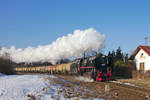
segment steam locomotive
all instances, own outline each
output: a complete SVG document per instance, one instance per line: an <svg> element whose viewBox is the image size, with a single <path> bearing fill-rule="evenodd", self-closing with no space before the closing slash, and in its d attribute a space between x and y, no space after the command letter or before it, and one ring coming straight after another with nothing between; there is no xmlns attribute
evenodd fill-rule
<svg viewBox="0 0 150 100"><path fill-rule="evenodd" d="M71 62L67 63L54 65L38 66L17 66L12 69L17 72L28 72L41 73L58 74L76 75L80 75L88 78L93 79L96 81L108 81L112 79L112 75L113 67L112 60L113 60L111 56L105 56L101 54L99 54L95 56L89 56L91 57L77 59Z"/></svg>

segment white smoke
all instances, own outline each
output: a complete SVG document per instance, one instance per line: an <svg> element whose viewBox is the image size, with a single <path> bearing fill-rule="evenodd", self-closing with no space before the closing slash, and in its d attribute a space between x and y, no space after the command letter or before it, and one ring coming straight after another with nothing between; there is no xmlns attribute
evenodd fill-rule
<svg viewBox="0 0 150 100"><path fill-rule="evenodd" d="M10 56L14 62L18 63L23 62L27 63L36 62L52 62L53 64L62 59L67 59L73 57L81 57L85 51L86 52L97 51L103 48L104 47L105 35L98 32L94 29L92 28L88 28L90 29L82 30L76 30L72 33L74 34L69 34L66 36L61 37L56 40L56 41L51 44L43 46L38 46L37 48L33 47L28 47L24 49L18 48L20 49L16 49L15 46L11 46L10 50L4 47L0 50L0 55L2 56L6 53L10 54Z"/></svg>
<svg viewBox="0 0 150 100"><path fill-rule="evenodd" d="M94 79L81 76L77 76L79 77L75 77L75 79L80 81L87 82L94 82Z"/></svg>

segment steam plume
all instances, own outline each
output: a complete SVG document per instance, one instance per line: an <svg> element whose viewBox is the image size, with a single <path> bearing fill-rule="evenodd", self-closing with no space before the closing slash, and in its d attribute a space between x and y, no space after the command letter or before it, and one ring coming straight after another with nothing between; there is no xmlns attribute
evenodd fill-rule
<svg viewBox="0 0 150 100"><path fill-rule="evenodd" d="M105 35L98 32L94 29L92 28L88 28L90 29L82 30L76 30L72 33L74 34L69 34L66 36L61 37L56 40L56 41L51 43L51 44L43 46L39 46L35 48L36 47L28 47L24 49L18 48L20 49L16 49L15 46L11 46L10 50L4 47L0 50L0 56L2 56L6 53L10 54L10 56L14 62L18 63L23 62L27 63L36 62L50 62L54 64L55 63L61 59L65 59L73 57L81 57L84 52L98 51L98 50L103 48L104 47Z"/></svg>

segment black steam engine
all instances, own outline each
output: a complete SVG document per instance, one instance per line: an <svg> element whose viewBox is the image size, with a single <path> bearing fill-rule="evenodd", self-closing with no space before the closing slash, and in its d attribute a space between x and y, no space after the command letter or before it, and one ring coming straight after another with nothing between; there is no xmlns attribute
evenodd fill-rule
<svg viewBox="0 0 150 100"><path fill-rule="evenodd" d="M88 57L89 58L84 58L78 59L72 62L71 69L72 73L75 74L83 76L89 78L93 79L97 81L107 81L112 79L111 75L112 76L113 65L112 62L113 60L111 56L105 56L101 54L97 54L99 55Z"/></svg>

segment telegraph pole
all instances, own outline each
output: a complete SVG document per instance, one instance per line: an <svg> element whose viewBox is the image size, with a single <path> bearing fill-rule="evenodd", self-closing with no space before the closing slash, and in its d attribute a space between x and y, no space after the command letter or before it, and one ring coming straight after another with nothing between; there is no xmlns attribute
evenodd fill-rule
<svg viewBox="0 0 150 100"><path fill-rule="evenodd" d="M147 46L148 38L149 37L144 37L145 42L145 46Z"/></svg>

